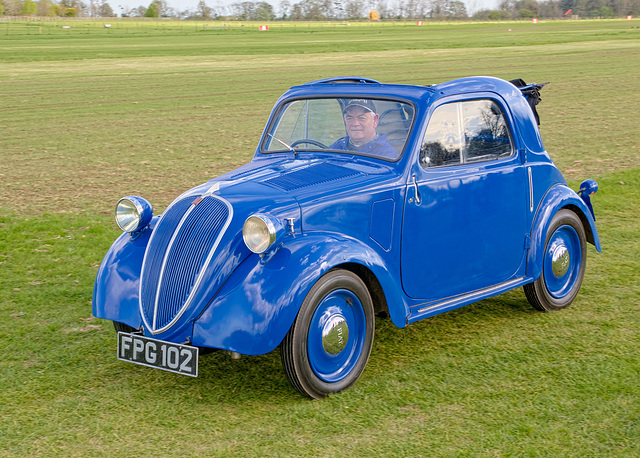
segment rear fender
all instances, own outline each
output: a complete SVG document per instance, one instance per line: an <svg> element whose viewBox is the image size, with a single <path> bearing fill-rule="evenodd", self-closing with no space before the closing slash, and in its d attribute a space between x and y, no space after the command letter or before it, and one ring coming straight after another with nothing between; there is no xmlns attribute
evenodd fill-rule
<svg viewBox="0 0 640 458"><path fill-rule="evenodd" d="M408 308L378 253L370 247L354 239L324 234L302 235L288 241L263 265L258 255L252 254L233 272L202 314L194 323L192 343L197 346L217 348L252 355L265 354L275 349L281 342L293 323L306 296L315 282L324 274L333 268L347 263L364 265L373 273L380 283L389 304L389 311L393 321L401 326L405 325Z"/></svg>
<svg viewBox="0 0 640 458"><path fill-rule="evenodd" d="M595 246L598 252L602 251L600 242L595 223L590 211L580 197L571 189L564 185L559 184L551 188L547 193L540 204L532 227L531 238L531 246L528 254L527 265L527 276L536 279L541 275L543 258L546 239L546 235L554 215L560 210L564 208L571 210L581 219L585 232L587 241Z"/></svg>

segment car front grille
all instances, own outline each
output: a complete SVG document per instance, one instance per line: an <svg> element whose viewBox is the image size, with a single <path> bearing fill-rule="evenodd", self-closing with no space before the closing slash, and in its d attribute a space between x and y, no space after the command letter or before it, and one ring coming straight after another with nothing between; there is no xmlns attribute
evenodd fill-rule
<svg viewBox="0 0 640 458"><path fill-rule="evenodd" d="M188 307L195 288L200 282L230 216L230 206L224 201L214 196L208 196L199 201L191 197L176 202L163 214L155 228L148 245L143 265L140 290L140 304L145 323L152 333L160 333L171 327Z"/></svg>

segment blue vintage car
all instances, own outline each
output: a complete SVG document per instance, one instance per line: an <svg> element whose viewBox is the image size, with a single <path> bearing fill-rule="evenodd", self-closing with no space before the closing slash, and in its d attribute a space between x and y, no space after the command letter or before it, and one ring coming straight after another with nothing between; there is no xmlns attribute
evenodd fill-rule
<svg viewBox="0 0 640 458"><path fill-rule="evenodd" d="M588 241L601 251L589 196L598 189L595 180L585 180L578 194L569 188L541 142L536 109L542 85L484 77L465 78L429 86L385 84L361 77L342 77L311 82L291 88L277 101L251 162L180 195L159 215L154 216L151 204L139 196L124 197L116 205L116 220L123 232L108 251L98 271L93 298L93 315L113 321L118 334L118 359L197 377L199 349L227 350L232 356L265 354L279 347L285 374L295 389L315 399L351 387L363 372L372 348L376 315L386 316L398 327L522 286L531 305L544 312L568 307L578 294L585 271Z"/></svg>

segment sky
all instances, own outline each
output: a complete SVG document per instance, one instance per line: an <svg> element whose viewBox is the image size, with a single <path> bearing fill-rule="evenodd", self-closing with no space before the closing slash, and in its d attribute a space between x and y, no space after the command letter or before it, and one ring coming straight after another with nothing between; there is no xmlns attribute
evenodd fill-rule
<svg viewBox="0 0 640 458"><path fill-rule="evenodd" d="M121 10L120 6L124 7L133 8L140 6L148 6L153 0L107 0L114 12L120 14ZM467 12L472 13L481 9L489 9L496 8L500 0L463 0L467 7ZM180 11L187 9L194 10L200 0L168 0L167 3L172 7ZM244 0L205 0L206 4L211 7L215 7L219 5L228 5L232 3L243 1ZM265 0L269 3L277 10L279 4L281 0ZM288 0L293 4L297 3L297 0ZM389 0L389 3L393 4L394 0Z"/></svg>

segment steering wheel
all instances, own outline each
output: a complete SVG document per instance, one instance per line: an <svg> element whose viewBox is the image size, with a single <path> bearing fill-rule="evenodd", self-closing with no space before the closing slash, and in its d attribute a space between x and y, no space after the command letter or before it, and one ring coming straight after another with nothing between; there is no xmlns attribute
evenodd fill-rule
<svg viewBox="0 0 640 458"><path fill-rule="evenodd" d="M328 147L322 143L318 141L311 139L310 139L305 138L294 141L291 145L292 148L298 146L296 145L304 144L308 144L313 145L319 147L323 149L328 149Z"/></svg>

